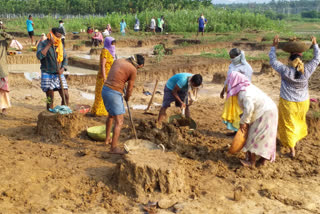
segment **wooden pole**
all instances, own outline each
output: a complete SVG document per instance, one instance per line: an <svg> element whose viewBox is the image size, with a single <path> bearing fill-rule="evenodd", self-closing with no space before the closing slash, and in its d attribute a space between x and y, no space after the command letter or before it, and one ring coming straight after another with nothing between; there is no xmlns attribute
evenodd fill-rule
<svg viewBox="0 0 320 214"><path fill-rule="evenodd" d="M153 92L148 105L146 109L145 108L145 113L148 111L152 104L153 99L155 94L158 83L158 80L156 80L156 81Z"/></svg>

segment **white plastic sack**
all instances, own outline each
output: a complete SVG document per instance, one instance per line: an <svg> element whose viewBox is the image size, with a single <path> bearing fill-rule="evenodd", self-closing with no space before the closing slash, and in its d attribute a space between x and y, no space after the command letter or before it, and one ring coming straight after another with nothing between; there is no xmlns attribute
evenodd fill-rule
<svg viewBox="0 0 320 214"><path fill-rule="evenodd" d="M24 47L20 44L22 43L20 43L16 40L12 40L11 45L10 43L10 48L13 48L17 50L22 50L23 48Z"/></svg>

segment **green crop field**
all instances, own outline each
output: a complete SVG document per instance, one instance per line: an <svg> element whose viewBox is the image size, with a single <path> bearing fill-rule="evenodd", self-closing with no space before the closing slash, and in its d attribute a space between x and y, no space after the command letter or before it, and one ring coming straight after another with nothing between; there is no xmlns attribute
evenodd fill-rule
<svg viewBox="0 0 320 214"><path fill-rule="evenodd" d="M168 32L193 32L197 31L197 19L203 11L208 22L206 29L207 32L237 32L248 29L253 30L261 30L284 31L286 27L285 23L281 21L277 21L266 18L264 15L247 12L233 11L217 8L209 7L196 10L187 9L172 11L168 10L156 11L145 11L137 14L137 16L140 20L140 28L144 30L150 25L150 21L152 17L159 17L164 14L166 27L164 29ZM111 24L114 30L118 30L121 19L125 19L126 22L129 29L133 29L135 19L135 15L130 13L124 14L114 12L102 17L97 17L91 16L68 19L64 19L66 29L69 31L80 31L80 29L85 29L90 26L101 30L105 28L107 24ZM34 19L36 33L40 33L40 31L47 31L51 28L57 26L58 20L64 17L55 18L51 16L40 18L35 16ZM25 31L26 27L26 16L21 18L10 19L4 20L6 25L9 30L20 31Z"/></svg>

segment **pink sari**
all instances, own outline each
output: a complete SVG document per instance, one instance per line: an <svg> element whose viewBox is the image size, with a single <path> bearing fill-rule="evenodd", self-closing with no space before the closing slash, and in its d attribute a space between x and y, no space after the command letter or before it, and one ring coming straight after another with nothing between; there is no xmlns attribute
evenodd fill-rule
<svg viewBox="0 0 320 214"><path fill-rule="evenodd" d="M6 77L2 78L0 80L0 90L2 90L6 92L9 92L9 89L8 78Z"/></svg>
<svg viewBox="0 0 320 214"><path fill-rule="evenodd" d="M6 77L2 78L0 78L0 109L6 109L10 107L11 107L11 105L9 95L9 91L8 78Z"/></svg>

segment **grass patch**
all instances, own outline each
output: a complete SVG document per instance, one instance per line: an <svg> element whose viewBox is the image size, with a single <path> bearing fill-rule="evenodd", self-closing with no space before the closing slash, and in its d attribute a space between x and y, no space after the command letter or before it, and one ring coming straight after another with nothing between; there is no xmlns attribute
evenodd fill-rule
<svg viewBox="0 0 320 214"><path fill-rule="evenodd" d="M217 48L216 53L210 53L202 52L200 55L200 56L208 58L217 58L226 59L230 59L230 57L228 51L225 49L218 49Z"/></svg>

